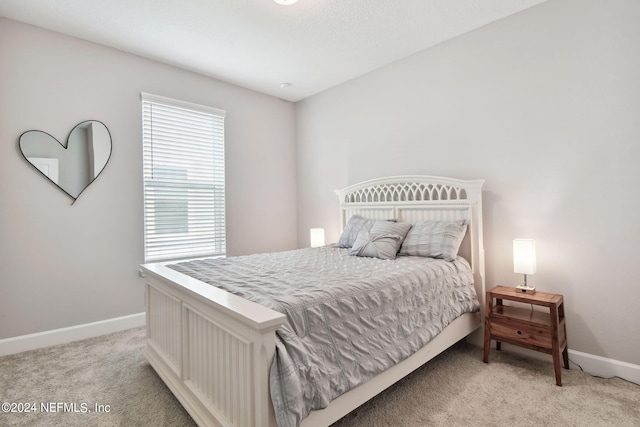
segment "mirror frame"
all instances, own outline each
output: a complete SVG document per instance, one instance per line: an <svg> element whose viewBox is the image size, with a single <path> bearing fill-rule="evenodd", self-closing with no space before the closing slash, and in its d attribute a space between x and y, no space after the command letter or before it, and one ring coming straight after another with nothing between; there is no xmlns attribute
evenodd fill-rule
<svg viewBox="0 0 640 427"><path fill-rule="evenodd" d="M40 174L47 179L47 181L53 184L64 193L70 197L73 201L72 206L80 196L103 172L109 162L113 152L113 139L109 130L109 129L102 121L90 119L91 120L84 120L73 126L66 139L66 144L64 144L47 132L35 129L26 131L21 134L18 139L18 150L27 163L32 167ZM84 124L89 122L93 122L100 123L105 129L109 137L110 145L109 154L102 168L98 174L93 177L75 197L66 190L58 183L54 182L51 178L44 173L29 160L22 150L21 141L24 135L30 132L36 131L47 135L57 142L62 147L63 151L68 149L69 140L74 130Z"/></svg>

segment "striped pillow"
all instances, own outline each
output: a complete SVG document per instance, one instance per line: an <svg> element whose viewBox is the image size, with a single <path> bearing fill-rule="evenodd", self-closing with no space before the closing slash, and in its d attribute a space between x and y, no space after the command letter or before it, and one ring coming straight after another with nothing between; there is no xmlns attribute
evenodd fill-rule
<svg viewBox="0 0 640 427"><path fill-rule="evenodd" d="M395 259L399 248L408 232L411 227L410 223L398 223L386 221L376 221L370 231L362 230L357 237L350 252L351 255L384 259Z"/></svg>
<svg viewBox="0 0 640 427"><path fill-rule="evenodd" d="M460 220L458 221L427 221L414 224L400 248L399 255L406 255L437 258L449 261L454 261L467 228L467 220Z"/></svg>
<svg viewBox="0 0 640 427"><path fill-rule="evenodd" d="M372 227L375 221L367 219L359 215L353 215L349 220L338 241L336 246L342 248L351 248L353 245L358 235L362 231L369 231Z"/></svg>

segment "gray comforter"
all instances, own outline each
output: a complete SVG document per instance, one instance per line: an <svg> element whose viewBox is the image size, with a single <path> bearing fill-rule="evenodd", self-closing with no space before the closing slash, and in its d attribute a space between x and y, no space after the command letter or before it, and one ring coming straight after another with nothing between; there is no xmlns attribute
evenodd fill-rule
<svg viewBox="0 0 640 427"><path fill-rule="evenodd" d="M393 261L350 256L347 249L327 246L276 253L183 262L168 267L286 314L287 322L277 330L276 353L270 372L271 395L279 427L296 427L311 410L324 408L336 397L366 381L409 356L422 347L461 314L479 310L479 305L474 288L471 270L467 261L460 257L453 262L417 257L399 257Z"/></svg>

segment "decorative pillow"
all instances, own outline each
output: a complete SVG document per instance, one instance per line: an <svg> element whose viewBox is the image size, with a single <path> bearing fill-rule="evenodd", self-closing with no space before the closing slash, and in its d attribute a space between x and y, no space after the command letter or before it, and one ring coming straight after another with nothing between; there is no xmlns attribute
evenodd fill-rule
<svg viewBox="0 0 640 427"><path fill-rule="evenodd" d="M399 248L407 233L411 227L411 224L405 223L399 223L384 221L376 221L370 231L362 230L357 237L350 252L351 255L370 257L374 257L382 259L395 259Z"/></svg>
<svg viewBox="0 0 640 427"><path fill-rule="evenodd" d="M412 226L410 223L390 221L384 220L386 221L375 221L373 226L370 230L371 233L386 234L395 234L401 236L401 240L400 244L404 240Z"/></svg>
<svg viewBox="0 0 640 427"><path fill-rule="evenodd" d="M342 248L351 248L353 245L360 231L369 231L374 224L375 220L370 220L358 215L353 215L349 220L338 241L336 246Z"/></svg>
<svg viewBox="0 0 640 427"><path fill-rule="evenodd" d="M399 255L407 255L429 257L454 261L467 228L467 220L460 220L458 221L427 221L414 224L408 233L399 251Z"/></svg>

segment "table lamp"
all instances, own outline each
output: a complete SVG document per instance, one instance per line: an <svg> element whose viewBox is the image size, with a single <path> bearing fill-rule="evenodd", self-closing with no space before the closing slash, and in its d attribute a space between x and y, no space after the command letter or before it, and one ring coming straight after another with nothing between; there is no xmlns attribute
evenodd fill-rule
<svg viewBox="0 0 640 427"><path fill-rule="evenodd" d="M310 231L310 244L312 248L323 246L325 245L325 236L324 229L322 228L311 228Z"/></svg>
<svg viewBox="0 0 640 427"><path fill-rule="evenodd" d="M515 273L524 274L524 284L516 287L517 291L522 293L531 294L535 294L535 287L528 286L527 281L527 274L534 274L536 271L536 248L534 239L514 239L513 244L514 270Z"/></svg>

